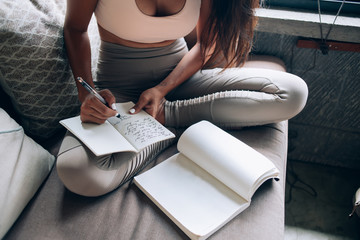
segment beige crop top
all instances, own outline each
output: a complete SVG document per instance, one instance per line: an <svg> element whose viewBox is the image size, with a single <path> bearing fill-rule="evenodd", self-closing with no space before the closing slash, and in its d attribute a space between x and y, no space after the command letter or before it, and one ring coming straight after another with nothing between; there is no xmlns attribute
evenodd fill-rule
<svg viewBox="0 0 360 240"><path fill-rule="evenodd" d="M168 40L172 40L183 37L192 31L196 25L199 17L200 11L201 0L186 0L183 8L177 13L173 15L157 17L147 15L142 12L138 7L135 0L99 0L95 10L95 14L97 21L100 26L118 37L128 40L143 43L153 43Z"/></svg>

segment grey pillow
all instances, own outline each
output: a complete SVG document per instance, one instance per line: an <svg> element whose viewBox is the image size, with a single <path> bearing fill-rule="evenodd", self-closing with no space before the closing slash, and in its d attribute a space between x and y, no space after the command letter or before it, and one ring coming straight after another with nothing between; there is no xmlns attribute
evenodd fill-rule
<svg viewBox="0 0 360 240"><path fill-rule="evenodd" d="M20 118L20 123L29 136L39 138L48 138L61 128L59 120L78 114L80 104L78 100L76 86L68 62L64 46L63 33L63 27L66 5L66 0L1 0L0 5L0 85L10 97L16 111ZM92 24L92 33L96 35L94 24ZM98 44L98 39L95 35L95 48ZM95 54L93 61L95 64L96 58Z"/></svg>

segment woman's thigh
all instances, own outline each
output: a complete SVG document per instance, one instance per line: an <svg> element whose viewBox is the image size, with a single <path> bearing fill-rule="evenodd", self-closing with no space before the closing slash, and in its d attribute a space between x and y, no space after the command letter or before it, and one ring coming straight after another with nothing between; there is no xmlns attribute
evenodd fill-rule
<svg viewBox="0 0 360 240"><path fill-rule="evenodd" d="M213 69L206 69L198 72L177 88L168 95L167 99L171 101L176 100L188 99L218 92L238 90L268 94L274 94L274 98L280 97L281 98L286 98L289 94L293 95L298 91L303 92L305 87L307 91L307 88L302 79L295 75L285 72L267 69L255 68L234 68L226 69L217 68Z"/></svg>
<svg viewBox="0 0 360 240"><path fill-rule="evenodd" d="M304 81L300 78L292 74L280 71L266 69L252 68L233 68L225 70L217 69L205 70L197 72L191 78L168 95L165 111L166 124L169 126L182 127L188 126L200 120L208 120L220 126L229 128L247 126L259 125L271 123L289 119L293 117L301 111L305 105L307 98L307 87Z"/></svg>

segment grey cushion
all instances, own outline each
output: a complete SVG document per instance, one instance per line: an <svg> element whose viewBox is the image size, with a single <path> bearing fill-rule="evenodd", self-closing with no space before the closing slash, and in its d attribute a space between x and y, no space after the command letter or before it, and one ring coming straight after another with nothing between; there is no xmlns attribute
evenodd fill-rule
<svg viewBox="0 0 360 240"><path fill-rule="evenodd" d="M34 195L51 170L56 158L48 152L30 138L24 134L23 128L19 125L0 107L0 217L0 239L2 238L18 217L23 209Z"/></svg>
<svg viewBox="0 0 360 240"><path fill-rule="evenodd" d="M162 211L157 208L134 184L129 183L111 193L101 197L91 198L78 196L66 190L60 181L55 170L53 170L48 180L37 196L29 205L5 239L65 239L70 240L85 239L89 240L108 239L187 239L186 235L181 232ZM246 128L242 130L230 132L235 136L256 149L272 160L281 172L281 178L278 182L271 180L262 185L253 196L251 206L213 235L209 239L252 239L256 240L261 239L278 240L284 238L284 207L285 177L287 150L287 122L280 123L257 127ZM176 147L172 146L160 155L148 168L159 163L176 152Z"/></svg>
<svg viewBox="0 0 360 240"><path fill-rule="evenodd" d="M0 5L0 85L11 98L13 104L20 118L20 123L28 134L33 137L47 138L61 128L58 121L64 118L78 114L79 106L75 84L68 62L64 46L63 33L63 27L66 5L66 1L62 0L1 0ZM96 28L92 27L92 34Z"/></svg>

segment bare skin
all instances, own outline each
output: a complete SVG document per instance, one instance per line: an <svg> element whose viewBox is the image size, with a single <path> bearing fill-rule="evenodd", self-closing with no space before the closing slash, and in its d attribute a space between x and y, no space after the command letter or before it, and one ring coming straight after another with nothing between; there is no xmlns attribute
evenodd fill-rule
<svg viewBox="0 0 360 240"><path fill-rule="evenodd" d="M91 72L91 56L89 39L87 33L87 29L89 22L97 4L97 0L67 0L67 10L64 27L64 35L68 54L71 67L75 77L81 76L85 80L94 88ZM164 104L166 95L172 90L182 83L201 68L202 62L200 51L200 45L199 40L195 45L183 58L172 72L161 82L152 88L145 90L140 96L138 101L133 108L134 112L131 114L136 114L142 109L158 120L163 125L165 121ZM109 108L104 105L86 91L77 83L79 99L82 103L80 116L83 122L104 123L106 119L116 114L116 111ZM140 11L147 15L157 17L172 15L180 11L184 6L186 0L135 0ZM100 38L105 41L131 47L140 48L159 47L166 46L176 41L173 39L155 43L140 43L127 40L118 37L99 26ZM197 39L200 40L200 33L209 15L210 10L210 5L209 0L203 0L201 4L200 16L197 26ZM104 98L110 107L115 102L115 98L109 90L103 90L99 92Z"/></svg>

